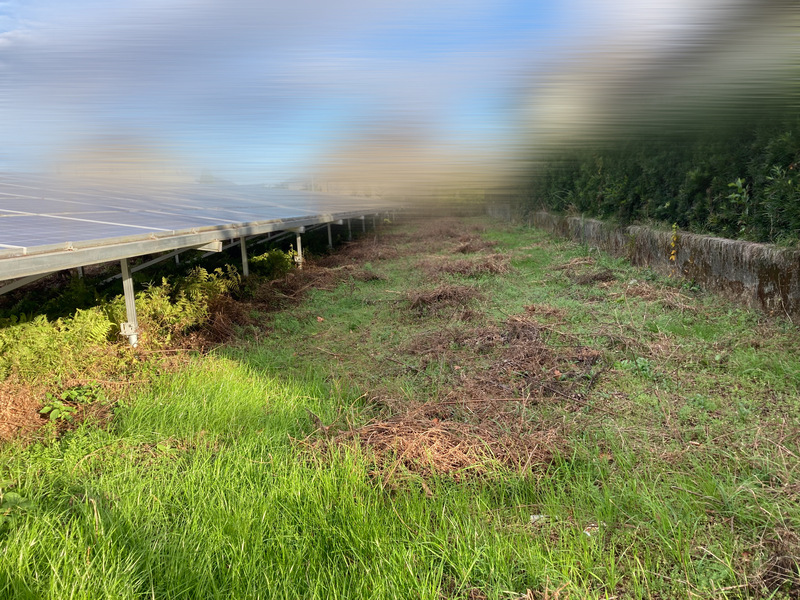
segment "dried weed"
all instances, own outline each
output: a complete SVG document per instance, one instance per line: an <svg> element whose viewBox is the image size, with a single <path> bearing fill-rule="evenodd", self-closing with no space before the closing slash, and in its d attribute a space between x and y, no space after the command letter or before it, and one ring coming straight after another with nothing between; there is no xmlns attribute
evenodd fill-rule
<svg viewBox="0 0 800 600"><path fill-rule="evenodd" d="M562 270L566 270L571 271L576 269L577 267L590 266L595 264L595 260L591 257L576 257L561 265L555 266L551 269L559 271Z"/></svg>
<svg viewBox="0 0 800 600"><path fill-rule="evenodd" d="M476 237L463 242L459 246L455 248L454 253L466 254L479 252L485 250L495 248L499 243L495 241L486 241Z"/></svg>
<svg viewBox="0 0 800 600"><path fill-rule="evenodd" d="M26 436L33 432L43 425L46 421L38 412L42 405L43 391L21 383L14 378L10 378L0 382L0 441L5 441L18 437Z"/></svg>
<svg viewBox="0 0 800 600"><path fill-rule="evenodd" d="M443 273L450 274L456 274L468 277L476 277L489 274L502 274L506 273L510 270L508 256L503 254L494 254L476 259L467 259L452 261L445 261L434 259L426 259L420 262L418 265L430 275L438 275Z"/></svg>
<svg viewBox="0 0 800 600"><path fill-rule="evenodd" d="M556 429L536 431L525 429L503 431L490 424L470 424L402 415L341 433L335 440L339 444L358 444L375 456L376 474L386 483L400 467L422 476L445 475L460 479L484 475L497 465L525 472L548 465L564 442Z"/></svg>
<svg viewBox="0 0 800 600"><path fill-rule="evenodd" d="M656 302L666 308L675 310L695 312L698 308L691 304L691 299L680 292L663 287L657 288L645 282L633 282L628 284L622 293L611 294L611 297L621 298L636 297L648 302Z"/></svg>
<svg viewBox="0 0 800 600"><path fill-rule="evenodd" d="M412 309L419 312L434 311L449 307L464 307L472 300L480 297L480 291L472 286L448 285L443 285L431 290L415 291L407 293L406 297L409 302Z"/></svg>
<svg viewBox="0 0 800 600"><path fill-rule="evenodd" d="M580 285L587 285L598 282L610 282L615 280L616 278L613 272L609 269L601 269L594 271L570 276L573 282Z"/></svg>
<svg viewBox="0 0 800 600"><path fill-rule="evenodd" d="M532 315L555 318L564 318L567 314L567 310L559 308L546 304L532 304L524 307L527 314Z"/></svg>

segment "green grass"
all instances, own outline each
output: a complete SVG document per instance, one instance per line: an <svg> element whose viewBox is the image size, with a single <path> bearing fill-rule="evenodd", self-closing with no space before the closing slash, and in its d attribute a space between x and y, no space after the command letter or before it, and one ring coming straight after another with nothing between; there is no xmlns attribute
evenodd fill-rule
<svg viewBox="0 0 800 600"><path fill-rule="evenodd" d="M271 316L268 333L242 330L239 342L155 379L151 387L116 407L113 424L106 430L86 424L60 438L28 445L9 444L0 450L0 598L464 598L577 598L756 598L771 558L799 554L800 505L797 329L686 288L617 260L530 230L494 224L484 235L511 257L511 274L473 278L445 274L437 281L419 269L420 251L448 260L451 245L397 241L398 257L370 264L385 280L346 280L328 289L311 291L300 306ZM577 400L550 396L525 410L531 422L559 425L568 442L552 463L521 472L490 464L482 477L422 476L406 468L377 474L373 456L350 445L324 446L310 414L356 427L386 414L376 397L418 403L450 397L465 377L490 376L500 348L479 353L458 342L431 356L408 350L421 335L503 324L510 315L529 314L553 351L579 345L601 352L595 386ZM418 314L409 308L405 293L444 282L477 286L483 296L471 302L472 320L459 320L460 309ZM578 286L560 266L587 255L595 261L576 270L612 269L615 281ZM629 293L631 280L648 284L674 307ZM789 597L792 573L783 587L763 593L765 597ZM554 309L526 314L527 305Z"/></svg>

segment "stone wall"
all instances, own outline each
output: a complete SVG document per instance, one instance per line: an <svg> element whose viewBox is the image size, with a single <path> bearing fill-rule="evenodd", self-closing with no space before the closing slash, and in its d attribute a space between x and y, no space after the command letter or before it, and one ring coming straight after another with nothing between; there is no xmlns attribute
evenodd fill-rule
<svg viewBox="0 0 800 600"><path fill-rule="evenodd" d="M554 215L546 212L536 212L531 215L533 225L556 234L593 247L597 247L614 255L628 258L633 264L649 267L663 274L683 278L731 299L773 314L800 315L800 252L763 244L678 232L675 247L675 261L670 261L673 233L642 226L617 227L597 220Z"/></svg>

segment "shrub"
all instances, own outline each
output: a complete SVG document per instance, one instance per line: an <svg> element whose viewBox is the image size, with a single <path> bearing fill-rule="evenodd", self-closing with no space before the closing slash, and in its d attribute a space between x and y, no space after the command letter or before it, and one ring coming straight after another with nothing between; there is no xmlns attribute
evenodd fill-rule
<svg viewBox="0 0 800 600"><path fill-rule="evenodd" d="M254 273L270 279L275 279L285 276L295 264L296 251L292 250L285 252L279 249L271 249L265 253L251 258L250 263L251 268Z"/></svg>
<svg viewBox="0 0 800 600"><path fill-rule="evenodd" d="M654 219L668 226L675 222L684 229L755 241L788 243L797 242L800 228L800 177L796 171L800 162L800 123L788 118L780 123L764 123L741 127L734 131L711 130L691 137L636 138L587 149L573 150L551 158L534 176L528 198L528 209L544 208L558 212L574 211L617 221L623 224Z"/></svg>

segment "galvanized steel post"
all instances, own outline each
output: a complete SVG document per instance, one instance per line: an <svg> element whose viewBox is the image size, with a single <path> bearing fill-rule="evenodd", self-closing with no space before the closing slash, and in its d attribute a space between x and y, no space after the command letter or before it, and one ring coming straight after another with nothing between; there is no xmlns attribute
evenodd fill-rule
<svg viewBox="0 0 800 600"><path fill-rule="evenodd" d="M127 322L121 324L121 334L127 337L131 346L136 347L138 344L138 324L136 312L134 288L129 265L127 258L121 260L122 278L125 303L126 308Z"/></svg>
<svg viewBox="0 0 800 600"><path fill-rule="evenodd" d="M249 276L249 265L247 252L246 245L246 237L242 236L240 239L241 256L242 260L243 271L243 276L245 277Z"/></svg>
<svg viewBox="0 0 800 600"><path fill-rule="evenodd" d="M301 269L303 268L303 254L302 247L301 234L300 230L296 230L296 235L297 257L296 257L298 268Z"/></svg>

